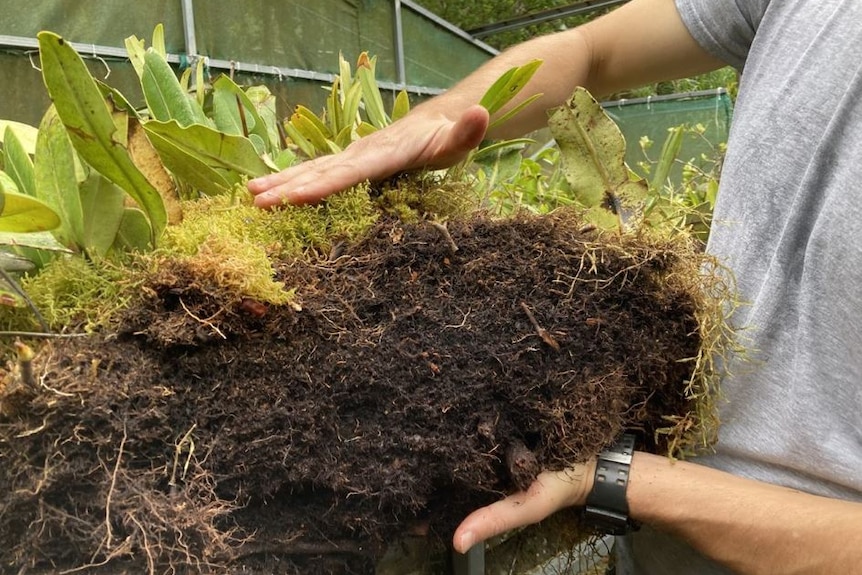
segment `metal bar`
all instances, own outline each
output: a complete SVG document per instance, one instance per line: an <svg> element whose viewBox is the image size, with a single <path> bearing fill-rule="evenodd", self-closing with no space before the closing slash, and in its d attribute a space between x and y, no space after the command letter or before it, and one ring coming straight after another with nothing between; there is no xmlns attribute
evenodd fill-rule
<svg viewBox="0 0 862 575"><path fill-rule="evenodd" d="M402 5L449 31L462 39L467 41L491 55L497 55L499 51L483 42L462 29L456 26L411 0L401 0Z"/></svg>
<svg viewBox="0 0 862 575"><path fill-rule="evenodd" d="M125 48L118 48L116 47L67 41L78 53L84 56L91 56L95 58L111 58L128 60L128 54ZM26 51L33 50L38 50L38 40L34 38L3 35L0 35L0 48L7 48L22 49ZM166 59L170 62L176 64L180 62L180 55L172 54L168 54Z"/></svg>
<svg viewBox="0 0 862 575"><path fill-rule="evenodd" d="M611 101L601 102L603 108L623 107L627 105L644 104L666 101L676 101L686 99L709 97L719 97L727 93L726 88L721 87L714 89L688 92L635 98L629 99L622 99Z"/></svg>
<svg viewBox="0 0 862 575"><path fill-rule="evenodd" d="M394 18L395 52L395 61L397 82L402 85L406 85L406 70L403 29L402 14L402 5L401 0L394 0Z"/></svg>
<svg viewBox="0 0 862 575"><path fill-rule="evenodd" d="M198 54L196 42L195 22L193 0L182 0L182 13L186 53L190 61L197 57Z"/></svg>
<svg viewBox="0 0 862 575"><path fill-rule="evenodd" d="M485 571L485 548L484 543L479 543L470 548L465 554L461 554L454 551L452 557L454 575L484 575Z"/></svg>
<svg viewBox="0 0 862 575"><path fill-rule="evenodd" d="M207 58L206 63L209 67L221 70L230 70L265 75L317 81L331 84L334 80L335 76L331 74L302 69ZM80 55L128 60L126 49L100 45L68 42ZM446 89L405 84L387 81L378 81L379 87L384 90L399 91L403 89L417 95L435 95L443 93ZM0 48L13 48L27 51L38 50L38 41L32 38L0 35ZM168 54L167 59L169 63L178 64L182 61L180 55Z"/></svg>
<svg viewBox="0 0 862 575"><path fill-rule="evenodd" d="M591 13L599 10L628 2L630 0L589 0L579 3L547 10L519 17L508 19L492 24L471 29L466 32L476 38L480 38L506 31L523 28L529 25L536 24L571 16Z"/></svg>

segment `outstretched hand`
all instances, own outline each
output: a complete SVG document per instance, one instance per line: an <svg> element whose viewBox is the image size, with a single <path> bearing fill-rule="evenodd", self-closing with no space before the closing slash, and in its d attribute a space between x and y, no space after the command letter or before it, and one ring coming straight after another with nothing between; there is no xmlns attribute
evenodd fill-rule
<svg viewBox="0 0 862 575"><path fill-rule="evenodd" d="M592 488L595 465L595 460L561 471L541 473L527 491L513 494L499 501L471 513L457 528L453 537L453 547L457 552L466 553L473 545L516 528L536 523L566 507L584 505L588 493Z"/></svg>
<svg viewBox="0 0 862 575"><path fill-rule="evenodd" d="M248 183L248 189L255 196L254 203L257 207L267 208L287 203L300 205L314 203L330 195L365 181L377 181L402 171L423 168L438 169L454 165L480 144L488 127L489 117L485 108L477 105L467 108L457 120L453 121L440 114L422 112L421 108L388 127L356 141L340 153L314 159L274 174L254 179Z"/></svg>

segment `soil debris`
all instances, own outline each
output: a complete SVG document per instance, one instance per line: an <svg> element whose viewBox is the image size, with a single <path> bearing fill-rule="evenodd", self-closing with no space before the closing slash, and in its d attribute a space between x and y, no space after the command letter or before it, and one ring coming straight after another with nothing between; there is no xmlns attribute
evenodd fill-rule
<svg viewBox="0 0 862 575"><path fill-rule="evenodd" d="M279 262L276 279L296 289L296 297L286 305L265 305L242 293L228 293L178 264L163 266L147 285L146 296L126 312L117 332L43 347L33 364L41 387L37 395L6 410L8 396L0 391L0 565L5 572L82 570L122 565L135 572L371 573L386 548L418 524L427 524L435 540L448 541L455 526L468 512L530 482L541 468L558 469L596 454L624 429L637 430L649 449L662 453L668 445L655 443L666 416L687 417L693 408L685 393L700 345L695 295L699 262L676 243L601 235L568 214L497 221L480 216L441 225L381 222L366 239L316 259Z"/></svg>

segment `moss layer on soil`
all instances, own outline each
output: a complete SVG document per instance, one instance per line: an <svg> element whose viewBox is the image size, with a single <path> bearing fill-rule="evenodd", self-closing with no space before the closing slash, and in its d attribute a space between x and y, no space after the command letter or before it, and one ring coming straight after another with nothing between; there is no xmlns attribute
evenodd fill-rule
<svg viewBox="0 0 862 575"><path fill-rule="evenodd" d="M428 524L434 537L447 542L455 525L470 511L528 483L541 468L559 469L596 454L624 429L637 430L648 449L666 453L665 435L655 433L672 419L692 417L693 405L686 393L699 350L700 259L695 251L675 242L598 235L568 214L497 221L479 217L439 225L379 223L365 239L319 260L280 261L276 279L297 290L290 304L267 304L240 293L228 293L180 261L162 266L113 333L51 344L34 361L39 389L30 389L9 372L0 399L0 565L4 571L123 565L135 572L263 570L286 573L371 573L386 546L418 524Z"/></svg>

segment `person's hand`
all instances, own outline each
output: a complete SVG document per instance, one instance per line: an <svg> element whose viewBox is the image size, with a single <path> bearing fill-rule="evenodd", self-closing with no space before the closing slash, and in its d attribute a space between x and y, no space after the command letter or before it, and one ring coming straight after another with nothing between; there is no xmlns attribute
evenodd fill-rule
<svg viewBox="0 0 862 575"><path fill-rule="evenodd" d="M587 495L592 488L595 466L595 459L563 471L551 472L542 472L527 491L513 494L499 501L471 513L456 530L453 537L453 547L457 552L466 553L473 545L516 528L536 523L565 507L584 505Z"/></svg>
<svg viewBox="0 0 862 575"><path fill-rule="evenodd" d="M424 112L421 108L388 127L356 141L339 154L320 157L297 165L278 173L254 179L248 183L248 189L254 196L255 205L264 209L286 203L301 205L317 202L329 195L365 181L377 181L402 171L421 168L437 169L454 165L480 144L488 128L489 116L485 108L475 105L466 109L457 120L451 121L442 114Z"/></svg>

